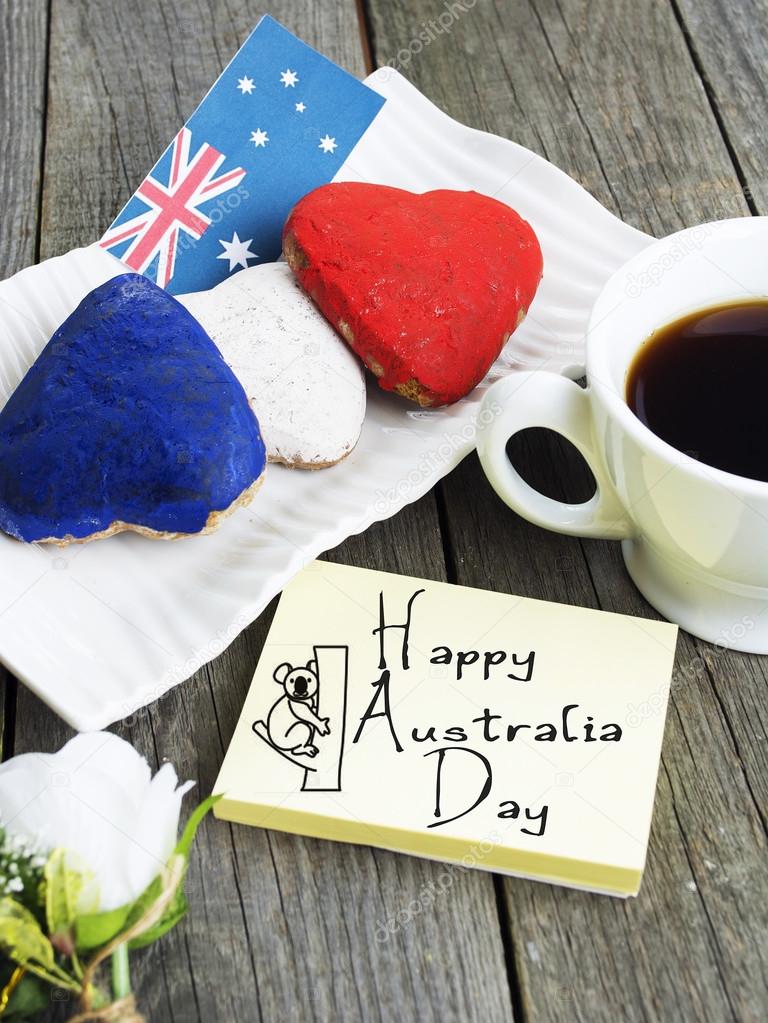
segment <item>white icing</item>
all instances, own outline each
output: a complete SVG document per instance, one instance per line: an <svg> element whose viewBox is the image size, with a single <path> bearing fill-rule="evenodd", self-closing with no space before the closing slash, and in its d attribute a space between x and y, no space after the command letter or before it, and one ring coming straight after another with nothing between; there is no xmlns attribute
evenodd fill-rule
<svg viewBox="0 0 768 1023"><path fill-rule="evenodd" d="M301 288L286 263L261 264L239 272L210 291L180 296L179 301L193 314L220 349L223 356L241 382L260 422L269 458L293 465L317 466L337 462L352 450L359 437L365 413L365 385L363 368Z"/></svg>

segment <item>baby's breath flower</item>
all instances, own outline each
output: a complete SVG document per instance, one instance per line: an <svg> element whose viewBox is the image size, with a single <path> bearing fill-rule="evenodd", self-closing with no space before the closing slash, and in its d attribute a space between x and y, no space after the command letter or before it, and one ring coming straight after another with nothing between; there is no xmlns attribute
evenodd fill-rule
<svg viewBox="0 0 768 1023"><path fill-rule="evenodd" d="M23 836L15 835L8 835L4 828L0 825L0 893L13 896L38 917L42 919L43 903L43 868L47 858Z"/></svg>

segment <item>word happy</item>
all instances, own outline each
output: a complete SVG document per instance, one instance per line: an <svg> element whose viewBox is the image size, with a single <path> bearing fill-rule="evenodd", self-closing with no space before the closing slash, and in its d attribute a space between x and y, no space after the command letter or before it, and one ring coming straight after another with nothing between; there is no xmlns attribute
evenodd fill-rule
<svg viewBox="0 0 768 1023"><path fill-rule="evenodd" d="M551 720L534 723L508 721L487 706L468 722L442 727L431 724L410 726L410 741L425 748L424 756L435 758L435 790L434 821L426 825L430 829L446 825L471 813L487 800L494 788L494 774L492 764L482 750L513 742L521 735L521 741L574 743L578 742L620 742L622 737L622 728L614 722L598 723L591 714L584 714L578 704L569 704L559 709ZM487 682L493 677L524 683L533 681L535 650L524 656L501 650L453 650L448 644L431 648L430 664L445 666L457 682L471 678ZM353 742L359 742L369 721L386 718L395 751L401 754L404 750L393 714L390 698L391 671L386 661L384 635L389 629L402 631L401 670L410 671L409 647L414 601L426 591L419 589L408 599L405 622L397 624L385 622L383 591L379 598L379 625L371 631L379 637L379 678L373 682L374 694L359 723ZM470 804L447 816L442 805L447 802L444 781L444 766L448 758L454 762L459 754L458 764L472 765L473 775L481 777L476 796ZM506 798L498 801L496 817L522 821L521 832L540 838L545 833L549 807L544 805L537 809L523 806L517 801Z"/></svg>
<svg viewBox="0 0 768 1023"><path fill-rule="evenodd" d="M535 652L531 651L527 656L518 658L517 654L509 654L503 650L489 651L478 651L473 649L454 652L447 646L437 646L432 649L430 664L451 666L454 670L456 681L461 681L464 676L466 669L478 663L482 663L482 679L488 682L493 668L504 665L508 658L515 667L522 667L526 669L521 673L507 672L506 677L516 681L527 682L532 678L535 656Z"/></svg>

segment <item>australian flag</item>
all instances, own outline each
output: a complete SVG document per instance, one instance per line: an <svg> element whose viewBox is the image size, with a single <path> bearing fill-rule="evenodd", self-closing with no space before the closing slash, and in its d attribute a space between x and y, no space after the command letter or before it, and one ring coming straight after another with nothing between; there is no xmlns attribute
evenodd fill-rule
<svg viewBox="0 0 768 1023"><path fill-rule="evenodd" d="M133 269L143 273L174 294L209 289L239 269L279 258L283 223L296 201L315 187L330 181L376 116L385 99L295 37L271 18L265 15L102 238L99 244Z"/></svg>

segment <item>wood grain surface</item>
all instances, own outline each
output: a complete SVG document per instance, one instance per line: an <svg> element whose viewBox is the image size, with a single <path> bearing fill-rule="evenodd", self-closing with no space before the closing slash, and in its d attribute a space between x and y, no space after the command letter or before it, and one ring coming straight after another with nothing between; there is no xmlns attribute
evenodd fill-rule
<svg viewBox="0 0 768 1023"><path fill-rule="evenodd" d="M209 821L202 827L189 874L190 915L177 929L131 960L139 1002L153 1021L528 1021L532 1023L763 1020L768 1016L768 932L766 834L768 807L768 724L765 661L681 636L665 738L647 872L639 899L627 902L459 869L441 896L430 895L444 867L424 860ZM274 0L269 13L358 76L370 66L393 63L439 105L463 122L515 139L561 166L628 223L658 235L708 219L768 212L765 120L768 10L763 0L367 0ZM264 11L260 5L232 1L0 0L0 124L6 144L0 164L0 268L4 274L97 238ZM333 560L650 617L655 616L623 571L618 545L553 535L521 521L495 497L472 455L429 496L329 553ZM157 765L168 758L206 794L213 784L274 611L271 607L220 656L185 684L115 728ZM578 500L590 495L590 478L582 463L543 430L516 439L510 450L521 470L547 493ZM3 675L3 753L57 749L72 733L26 689ZM429 24L448 25L419 47L413 43Z"/></svg>

